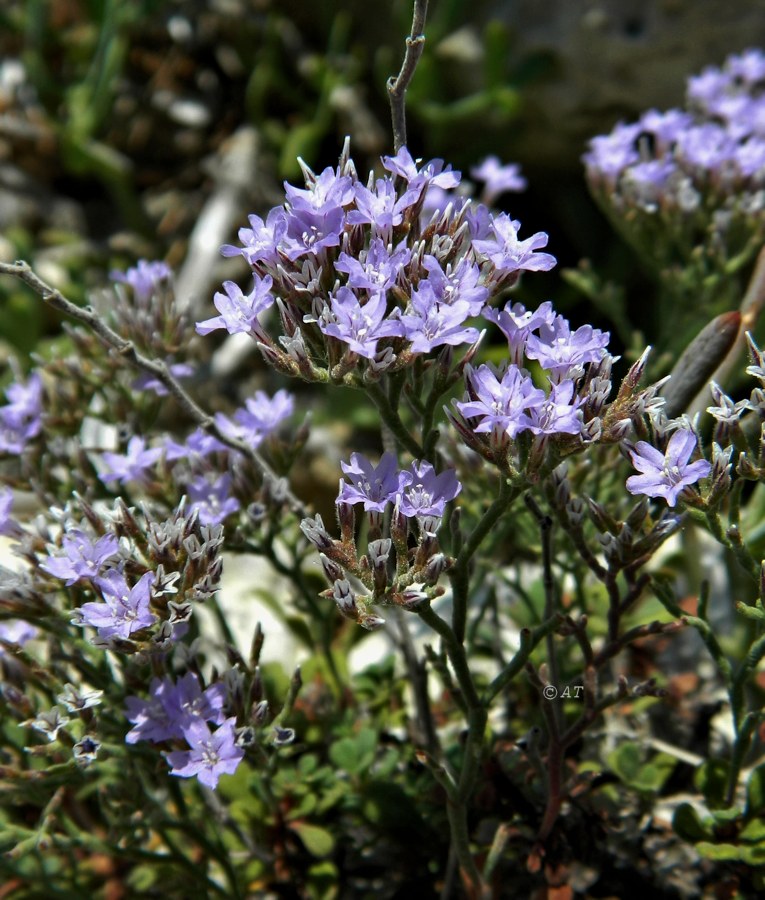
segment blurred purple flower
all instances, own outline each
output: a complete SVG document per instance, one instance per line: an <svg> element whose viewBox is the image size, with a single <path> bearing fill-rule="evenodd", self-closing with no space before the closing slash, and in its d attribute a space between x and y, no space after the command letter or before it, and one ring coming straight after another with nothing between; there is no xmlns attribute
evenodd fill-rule
<svg viewBox="0 0 765 900"><path fill-rule="evenodd" d="M190 502L189 511L197 510L201 525L219 525L230 515L238 511L241 507L240 501L231 495L231 476L226 472L213 481L202 475L195 478L188 484L186 490Z"/></svg>
<svg viewBox="0 0 765 900"><path fill-rule="evenodd" d="M5 392L8 404L0 407L0 453L17 454L22 453L28 441L40 433L42 426L42 378L34 371L25 382L17 382L10 385Z"/></svg>
<svg viewBox="0 0 765 900"><path fill-rule="evenodd" d="M0 640L22 647L30 640L34 639L38 633L38 629L26 621L19 619L11 619L0 622ZM0 656L4 655L6 651L4 647L0 646Z"/></svg>
<svg viewBox="0 0 765 900"><path fill-rule="evenodd" d="M685 487L694 484L711 473L712 466L708 461L701 459L689 464L690 458L696 448L697 440L694 433L686 429L679 429L673 433L664 454L645 441L638 441L631 453L633 465L642 474L630 476L625 483L631 494L641 494L651 497L663 497L671 508L676 505L678 496Z"/></svg>
<svg viewBox="0 0 765 900"><path fill-rule="evenodd" d="M61 552L48 556L39 566L57 578L64 580L68 586L81 579L92 579L96 577L106 562L112 559L119 551L119 541L115 534L106 534L95 541L80 529L73 529L63 536Z"/></svg>
<svg viewBox="0 0 765 900"><path fill-rule="evenodd" d="M257 391L254 398L248 398L245 402L245 408L235 411L232 421L222 414L217 414L215 418L218 425L225 434L242 440L254 447L258 446L268 435L275 431L279 424L293 413L294 399L286 390L280 389L272 398L262 391Z"/></svg>
<svg viewBox="0 0 765 900"><path fill-rule="evenodd" d="M477 166L470 169L470 174L474 179L484 182L482 197L483 203L492 204L497 197L506 192L520 192L525 190L527 186L526 179L520 175L520 167L516 164L502 165L498 157L493 155L487 157Z"/></svg>
<svg viewBox="0 0 765 900"><path fill-rule="evenodd" d="M149 390L160 396L168 396L168 390L158 377L148 373L143 373L131 384L132 390ZM169 366L169 372L177 380L189 377L194 374L194 369L189 363L177 363Z"/></svg>
<svg viewBox="0 0 765 900"><path fill-rule="evenodd" d="M111 271L110 276L113 281L128 284L133 290L137 298L146 300L161 287L166 285L172 280L172 271L166 263L159 261L149 261L142 259L137 262L136 266L127 269L124 273L118 270Z"/></svg>
<svg viewBox="0 0 765 900"><path fill-rule="evenodd" d="M123 483L131 481L143 481L147 470L156 463L163 453L162 448L147 449L145 440L139 436L133 436L128 443L127 451L124 455L110 452L104 452L101 458L107 467L106 471L99 474L99 478L105 483L116 481Z"/></svg>
<svg viewBox="0 0 765 900"><path fill-rule="evenodd" d="M199 427L189 435L184 443L179 443L167 436L165 443L165 451L166 459L170 462L195 456L204 457L216 452L224 452L230 449L215 437Z"/></svg>

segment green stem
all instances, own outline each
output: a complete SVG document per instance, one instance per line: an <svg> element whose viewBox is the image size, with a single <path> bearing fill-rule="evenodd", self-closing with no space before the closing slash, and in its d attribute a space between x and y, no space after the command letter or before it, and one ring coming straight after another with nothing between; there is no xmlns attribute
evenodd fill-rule
<svg viewBox="0 0 765 900"><path fill-rule="evenodd" d="M389 398L380 385L373 381L365 385L368 394L374 402L382 420L389 429L401 447L408 452L416 459L424 459L424 450L420 444L407 429L402 421L397 408L391 405Z"/></svg>

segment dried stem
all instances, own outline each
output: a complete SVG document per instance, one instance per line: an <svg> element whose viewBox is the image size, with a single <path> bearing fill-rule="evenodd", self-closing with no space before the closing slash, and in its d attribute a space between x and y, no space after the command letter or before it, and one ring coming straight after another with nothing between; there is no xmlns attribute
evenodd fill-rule
<svg viewBox="0 0 765 900"><path fill-rule="evenodd" d="M113 350L131 366L154 376L165 386L181 407L201 428L229 447L241 453L253 463L266 481L275 485L282 481L255 449L239 439L228 436L218 426L213 417L206 413L185 390L170 372L164 361L145 357L137 351L133 343L119 335L96 313L90 308L82 308L65 298L61 292L41 279L25 261L18 261L14 263L0 263L0 275L10 275L18 278L32 289L48 305L85 325L94 332L105 346ZM291 508L297 515L307 515L306 506L285 486L283 492Z"/></svg>
<svg viewBox="0 0 765 900"><path fill-rule="evenodd" d="M395 154L407 143L405 105L405 95L423 51L425 40L423 32L427 13L428 0L415 0L414 4L412 25L410 34L406 39L406 50L400 73L395 77L391 77L387 83L391 113Z"/></svg>

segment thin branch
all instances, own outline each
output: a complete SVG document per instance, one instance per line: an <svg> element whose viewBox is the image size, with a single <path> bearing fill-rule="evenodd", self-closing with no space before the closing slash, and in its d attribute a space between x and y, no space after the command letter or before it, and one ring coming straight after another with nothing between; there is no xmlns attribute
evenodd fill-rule
<svg viewBox="0 0 765 900"><path fill-rule="evenodd" d="M253 463L267 482L278 486L282 481L255 449L241 440L231 437L223 432L212 417L201 408L174 377L163 361L146 357L139 353L132 342L124 338L107 325L100 316L91 309L79 307L64 297L62 293L41 279L25 261L18 261L14 263L0 263L0 275L10 275L18 278L32 289L48 305L85 325L95 333L106 347L112 349L132 367L155 376L168 390L188 416L194 420L201 428L229 447L241 453ZM307 508L285 485L283 492L292 510L298 515L307 515Z"/></svg>
<svg viewBox="0 0 765 900"><path fill-rule="evenodd" d="M405 105L405 95L423 51L425 40L423 31L427 14L428 0L415 0L414 5L412 26L410 35L406 39L406 50L400 73L395 77L390 77L387 83L391 113L395 154L407 143Z"/></svg>

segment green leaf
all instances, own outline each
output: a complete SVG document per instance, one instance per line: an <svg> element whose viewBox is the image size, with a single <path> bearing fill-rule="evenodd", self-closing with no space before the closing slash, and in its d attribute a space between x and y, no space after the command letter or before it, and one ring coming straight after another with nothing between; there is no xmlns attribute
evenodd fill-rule
<svg viewBox="0 0 765 900"><path fill-rule="evenodd" d="M696 844L696 849L700 855L712 860L723 861L737 861L742 859L742 848L733 844L718 844L707 842L700 842Z"/></svg>
<svg viewBox="0 0 765 900"><path fill-rule="evenodd" d="M359 774L369 768L374 760L377 742L377 736L375 731L367 728L362 728L356 736L343 738L332 744L329 750L330 759L335 765L351 774Z"/></svg>
<svg viewBox="0 0 765 900"><path fill-rule="evenodd" d="M316 857L321 857L329 855L334 850L334 837L329 831L319 826L303 822L292 822L289 827L298 835L310 854Z"/></svg>
<svg viewBox="0 0 765 900"><path fill-rule="evenodd" d="M712 809L724 807L729 774L729 764L726 760L718 759L709 759L698 768L694 777L694 782L697 788L704 796L708 806Z"/></svg>
<svg viewBox="0 0 765 900"><path fill-rule="evenodd" d="M761 765L752 772L747 783L746 792L747 790L746 815L749 816L760 814L765 810L765 765Z"/></svg>
<svg viewBox="0 0 765 900"><path fill-rule="evenodd" d="M750 843L758 843L762 842L765 846L765 820L761 819L754 819L747 824L740 833L739 840Z"/></svg>
<svg viewBox="0 0 765 900"><path fill-rule="evenodd" d="M630 784L638 775L643 764L643 755L640 746L634 742L625 742L607 756L607 762L610 767L625 783Z"/></svg>
<svg viewBox="0 0 765 900"><path fill-rule="evenodd" d="M706 826L693 806L688 803L683 803L676 808L673 818L673 828L680 837L689 842L694 843L701 841L709 841L713 836L711 829Z"/></svg>

